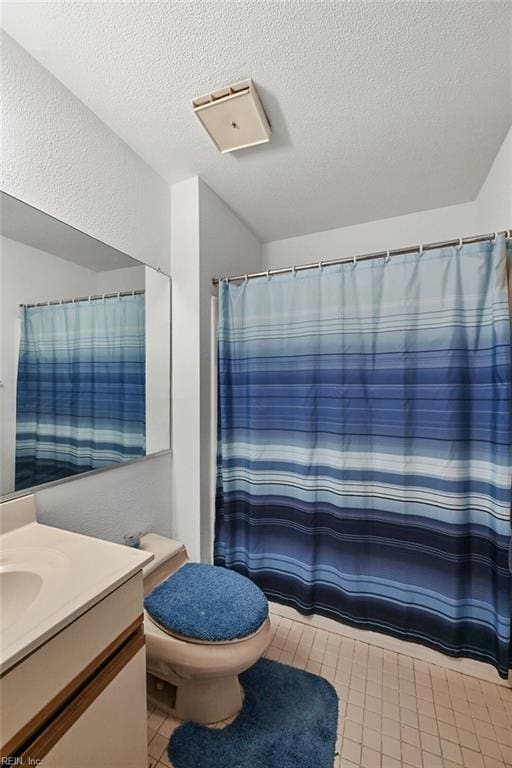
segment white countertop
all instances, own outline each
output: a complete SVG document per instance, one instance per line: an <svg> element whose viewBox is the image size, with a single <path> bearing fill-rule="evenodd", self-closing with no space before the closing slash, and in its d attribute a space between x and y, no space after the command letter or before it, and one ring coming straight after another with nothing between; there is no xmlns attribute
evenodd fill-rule
<svg viewBox="0 0 512 768"><path fill-rule="evenodd" d="M0 579L2 586L0 597L0 672L4 672L106 596L151 561L153 557L151 553L32 522L0 535Z"/></svg>

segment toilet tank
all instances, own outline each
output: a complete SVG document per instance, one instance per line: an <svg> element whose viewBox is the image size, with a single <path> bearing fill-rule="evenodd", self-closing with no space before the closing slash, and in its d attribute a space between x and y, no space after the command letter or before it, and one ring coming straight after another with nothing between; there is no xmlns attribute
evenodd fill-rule
<svg viewBox="0 0 512 768"><path fill-rule="evenodd" d="M189 560L185 547L182 543L154 533L148 533L141 537L140 544L140 550L151 552L155 557L148 565L143 568L143 577L144 595L146 595L156 586L185 563Z"/></svg>

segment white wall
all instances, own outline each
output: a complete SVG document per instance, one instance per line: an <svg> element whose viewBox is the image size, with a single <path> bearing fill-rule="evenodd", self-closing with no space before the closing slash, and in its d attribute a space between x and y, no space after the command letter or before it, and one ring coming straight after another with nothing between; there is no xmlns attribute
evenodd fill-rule
<svg viewBox="0 0 512 768"><path fill-rule="evenodd" d="M508 229L512 229L512 127L511 127L497 156L480 190L476 200L476 225L481 233Z"/></svg>
<svg viewBox="0 0 512 768"><path fill-rule="evenodd" d="M166 272L170 270L169 251L169 188L166 182L58 81L53 77L7 35L2 34L3 96L3 164L1 185L3 190L128 254ZM168 455L147 459L127 467L115 468L99 475L88 475L36 494L40 519L44 522L119 541L128 529L152 530L169 535L171 530L171 461Z"/></svg>
<svg viewBox="0 0 512 768"><path fill-rule="evenodd" d="M200 309L199 190L199 181L197 176L171 186L171 268L172 282L172 448L173 452L172 477L173 537L185 544L192 559L200 559Z"/></svg>
<svg viewBox="0 0 512 768"><path fill-rule="evenodd" d="M455 237L477 234L475 219L475 203L468 203L369 222L353 226L319 232L299 237L265 243L262 247L263 268L276 268L344 257L430 242L435 242Z"/></svg>
<svg viewBox="0 0 512 768"><path fill-rule="evenodd" d="M145 271L145 366L146 444L146 454L170 449L170 415L171 394L170 390L171 360L171 340L170 336L171 320L171 286L169 277L146 266Z"/></svg>
<svg viewBox="0 0 512 768"><path fill-rule="evenodd" d="M212 317L211 297L217 294L217 290L212 284L212 278L234 274L258 271L261 267L261 244L248 228L233 212L205 183L200 180L199 187L200 261L200 303L201 307L200 324L201 341L200 347L200 447L201 497L200 501L201 561L210 561L212 557L213 535L213 511L211 503L214 491L211 467L215 449L215 439L211 439L216 433L216 419L212 419L212 412L216 418L216 403L212 408L211 360L215 351L212 347Z"/></svg>
<svg viewBox="0 0 512 768"><path fill-rule="evenodd" d="M94 294L139 290L145 288L145 267L142 265L138 267L132 267L95 272L96 276Z"/></svg>
<svg viewBox="0 0 512 768"><path fill-rule="evenodd" d="M167 536L171 536L170 511L170 462L168 454L147 459L128 465L120 465L114 469L91 475L86 475L36 493L37 516L39 522L120 543L125 533L136 533L140 531L153 531Z"/></svg>
<svg viewBox="0 0 512 768"><path fill-rule="evenodd" d="M197 177L172 186L172 233L173 323L173 400L172 433L173 455L173 491L174 535L185 543L193 559L211 560L211 480L210 476L212 416L211 405L211 298L215 291L211 283L212 277L230 274L234 271L254 271L260 268L260 243L223 201Z"/></svg>
<svg viewBox="0 0 512 768"><path fill-rule="evenodd" d="M4 140L2 150L2 177L1 186L4 191L130 255L165 271L169 272L169 185L79 100L10 37L2 31L2 109Z"/></svg>

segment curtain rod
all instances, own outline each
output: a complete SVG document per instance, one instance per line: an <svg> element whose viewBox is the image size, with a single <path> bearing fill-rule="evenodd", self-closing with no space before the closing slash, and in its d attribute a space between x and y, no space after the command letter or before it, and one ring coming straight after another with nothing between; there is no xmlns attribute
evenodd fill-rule
<svg viewBox="0 0 512 768"><path fill-rule="evenodd" d="M70 299L51 300L40 302L24 304L19 304L19 307L31 308L34 307L56 305L81 302L104 299L115 298L145 294L145 290L138 290L119 292L100 294L87 296L77 297Z"/></svg>
<svg viewBox="0 0 512 768"><path fill-rule="evenodd" d="M457 238L451 240L412 246L396 249L376 252L329 260L323 260L313 263L273 269L249 274L217 278L212 278L212 282L215 286L221 281L227 282L244 281L250 279L295 272L352 262L355 264L359 261L371 260L383 257L387 259L393 256L416 252L420 254L424 251L453 246L462 247L462 245L493 240L499 235L503 234L507 237L512 237L512 229L483 235L464 238Z"/></svg>

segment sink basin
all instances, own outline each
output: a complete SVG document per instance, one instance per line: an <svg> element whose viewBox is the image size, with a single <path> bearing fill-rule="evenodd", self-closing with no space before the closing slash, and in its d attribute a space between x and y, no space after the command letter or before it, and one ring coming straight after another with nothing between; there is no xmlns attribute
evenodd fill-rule
<svg viewBox="0 0 512 768"><path fill-rule="evenodd" d="M69 568L68 558L51 547L31 546L22 545L14 547L0 546L0 624L1 630L0 647L5 648L11 641L25 632L27 627L34 623L38 623L52 608L49 598L53 590L65 581Z"/></svg>
<svg viewBox="0 0 512 768"><path fill-rule="evenodd" d="M19 618L31 605L37 597L42 587L43 581L40 575L29 571L9 570L0 570L0 602L2 609L2 620L6 628L12 626Z"/></svg>
<svg viewBox="0 0 512 768"><path fill-rule="evenodd" d="M4 673L19 661L138 572L152 559L152 555L123 546L33 522L25 523L0 535L0 674Z"/></svg>

